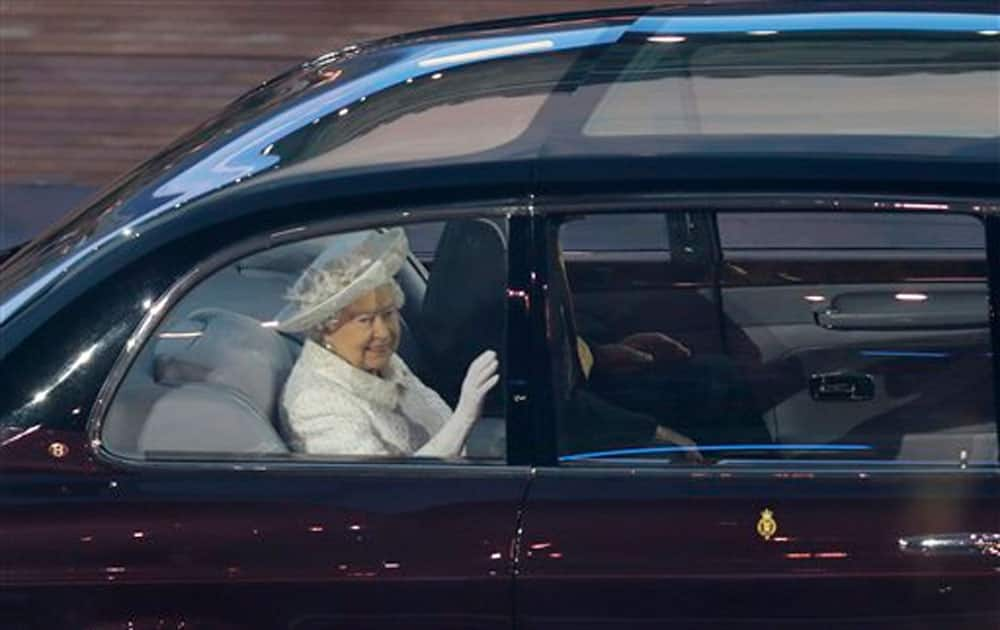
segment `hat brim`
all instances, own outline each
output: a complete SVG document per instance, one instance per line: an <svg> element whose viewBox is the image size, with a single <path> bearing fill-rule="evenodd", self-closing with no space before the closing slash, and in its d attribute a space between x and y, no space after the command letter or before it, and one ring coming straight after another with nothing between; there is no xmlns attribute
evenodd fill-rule
<svg viewBox="0 0 1000 630"><path fill-rule="evenodd" d="M348 284L326 298L307 307L291 304L282 309L275 318L279 323L276 328L281 332L296 333L307 331L335 317L341 310L368 293L384 285L392 282L406 258L408 250L405 234L401 228L394 228L385 232L375 233L351 252L342 253L338 256L330 256L327 252L321 253L305 272L303 276L341 256L350 255L363 248L370 249L366 254L375 258L372 264Z"/></svg>
<svg viewBox="0 0 1000 630"><path fill-rule="evenodd" d="M359 298L383 285L393 281L392 275L386 273L384 266L380 262L376 262L351 283L330 297L306 309L300 309L294 305L287 306L279 313L277 330L284 332L305 332L334 317L341 311Z"/></svg>

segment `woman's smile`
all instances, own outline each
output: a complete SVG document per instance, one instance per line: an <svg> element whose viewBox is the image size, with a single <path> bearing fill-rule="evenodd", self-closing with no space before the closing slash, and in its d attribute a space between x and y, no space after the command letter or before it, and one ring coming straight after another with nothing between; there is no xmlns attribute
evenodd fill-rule
<svg viewBox="0 0 1000 630"><path fill-rule="evenodd" d="M398 346L400 337L400 328L397 299L391 285L384 285L364 295L343 310L338 321L323 334L323 341L325 345L353 366L366 371L380 371L387 365Z"/></svg>

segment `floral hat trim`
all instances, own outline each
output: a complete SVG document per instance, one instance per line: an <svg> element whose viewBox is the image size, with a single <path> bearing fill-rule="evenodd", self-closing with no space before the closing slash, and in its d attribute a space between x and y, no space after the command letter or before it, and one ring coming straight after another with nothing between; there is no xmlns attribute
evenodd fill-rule
<svg viewBox="0 0 1000 630"><path fill-rule="evenodd" d="M285 296L289 303L277 316L277 330L284 332L303 332L337 316L341 310L359 298L385 284L392 282L409 254L409 248L405 233L400 227L383 231L371 232L357 245L345 251L343 242L337 240L317 257L294 283Z"/></svg>

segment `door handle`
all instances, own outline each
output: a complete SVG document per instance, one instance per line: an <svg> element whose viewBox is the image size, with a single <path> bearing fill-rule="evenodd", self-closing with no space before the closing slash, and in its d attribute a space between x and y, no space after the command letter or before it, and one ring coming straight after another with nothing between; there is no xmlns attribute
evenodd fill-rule
<svg viewBox="0 0 1000 630"><path fill-rule="evenodd" d="M987 557L992 557L1000 559L1000 533L952 533L946 534L910 536L899 539L899 548L905 554L927 556L980 555Z"/></svg>
<svg viewBox="0 0 1000 630"><path fill-rule="evenodd" d="M864 401L874 399L875 387L873 376L864 373L843 371L837 372L814 374L809 379L810 396L817 401Z"/></svg>

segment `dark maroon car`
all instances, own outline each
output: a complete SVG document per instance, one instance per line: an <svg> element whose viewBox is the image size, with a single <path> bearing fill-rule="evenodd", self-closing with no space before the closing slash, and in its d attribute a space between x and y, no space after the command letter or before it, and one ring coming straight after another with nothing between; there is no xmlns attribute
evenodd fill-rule
<svg viewBox="0 0 1000 630"><path fill-rule="evenodd" d="M1000 383L1000 17L993 2L902 5L798 2L597 12L462 26L348 47L303 64L248 93L5 261L0 278L0 628L289 628L1000 628L1000 477L995 390ZM459 457L304 452L285 429L282 391L305 340L276 327L290 288L316 257L354 237L403 226L412 252L395 278L405 297L398 355L421 381L455 406L465 368L484 348L498 351L501 375Z"/></svg>

